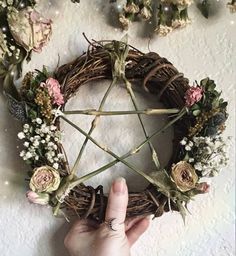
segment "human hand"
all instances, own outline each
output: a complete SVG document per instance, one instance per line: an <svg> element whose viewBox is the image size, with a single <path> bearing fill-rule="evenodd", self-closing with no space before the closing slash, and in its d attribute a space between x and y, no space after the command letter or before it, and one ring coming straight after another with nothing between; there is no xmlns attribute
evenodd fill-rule
<svg viewBox="0 0 236 256"><path fill-rule="evenodd" d="M125 221L126 211L128 200L128 189L124 178L120 178L113 182L109 195L105 218L105 222L100 225L90 220L85 219L77 221L73 226L65 238L64 243L71 256L121 256L129 256L131 247L146 230L149 225L149 218L135 218ZM109 227L109 223L111 226L114 230Z"/></svg>

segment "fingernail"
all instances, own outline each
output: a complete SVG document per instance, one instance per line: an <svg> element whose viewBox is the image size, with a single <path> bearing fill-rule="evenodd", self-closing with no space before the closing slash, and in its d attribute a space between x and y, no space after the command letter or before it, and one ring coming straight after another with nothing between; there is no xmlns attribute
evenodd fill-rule
<svg viewBox="0 0 236 256"><path fill-rule="evenodd" d="M126 180L122 177L117 178L113 183L112 188L112 189L115 194L124 194L126 190Z"/></svg>

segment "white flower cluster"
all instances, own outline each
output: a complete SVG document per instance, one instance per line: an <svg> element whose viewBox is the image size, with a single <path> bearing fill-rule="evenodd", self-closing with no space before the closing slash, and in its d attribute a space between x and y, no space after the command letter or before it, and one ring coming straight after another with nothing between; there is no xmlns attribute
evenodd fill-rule
<svg viewBox="0 0 236 256"><path fill-rule="evenodd" d="M155 32L161 36L165 36L170 33L173 29L172 27L165 25L160 24L155 30Z"/></svg>
<svg viewBox="0 0 236 256"><path fill-rule="evenodd" d="M58 143L61 143L62 133L63 132L59 131L55 125L48 125L44 123L41 118L37 118L32 120L32 124L24 124L22 132L18 133L18 138L24 141L23 146L24 144L25 149L20 152L20 156L26 161L38 161L43 158L46 158L48 162L53 168L58 169L60 161L64 160L64 154L58 154Z"/></svg>
<svg viewBox="0 0 236 256"><path fill-rule="evenodd" d="M119 16L119 21L121 24L123 28L123 29L127 30L129 26L131 23L130 19L126 18L125 15L121 14Z"/></svg>
<svg viewBox="0 0 236 256"><path fill-rule="evenodd" d="M231 13L235 13L236 11L236 2L232 1L232 2L227 4L227 6L230 10Z"/></svg>
<svg viewBox="0 0 236 256"><path fill-rule="evenodd" d="M172 26L174 29L179 28L183 28L187 26L187 25L191 23L191 20L187 18L188 19L176 19L172 21Z"/></svg>
<svg viewBox="0 0 236 256"><path fill-rule="evenodd" d="M227 146L221 135L218 135L214 137L210 137L194 136L192 140L190 140L185 137L180 143L185 148L188 157L186 159L188 162L193 164L194 168L202 173L202 176L211 177L217 175L222 168L227 165L228 159L226 153Z"/></svg>
<svg viewBox="0 0 236 256"><path fill-rule="evenodd" d="M171 2L174 4L182 6L189 6L194 2L191 0L172 0Z"/></svg>

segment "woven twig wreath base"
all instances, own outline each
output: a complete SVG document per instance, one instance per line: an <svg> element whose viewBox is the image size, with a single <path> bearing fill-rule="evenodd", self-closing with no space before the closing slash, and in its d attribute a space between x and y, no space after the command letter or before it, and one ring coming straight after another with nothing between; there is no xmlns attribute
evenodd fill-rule
<svg viewBox="0 0 236 256"><path fill-rule="evenodd" d="M189 82L167 59L160 57L157 53L151 52L145 54L130 46L130 49L128 54L125 74L128 80L132 83L143 87L147 91L157 95L157 100L159 100L168 108L183 108L185 104L184 96L186 91L189 87ZM98 43L90 43L88 51L72 62L62 66L56 71L56 76L62 86L62 91L66 102L77 93L80 87L92 81L97 81L101 79L112 79L112 68L109 54L100 42ZM66 210L68 215L76 215L82 218L91 218L100 222L104 221L104 217L107 203L107 197L103 195L103 190L101 184L97 189L81 184L72 189L61 206L61 209ZM142 216L153 214L157 217L170 210L178 210L178 207L172 202L168 206L168 198L159 192L153 185L149 185L143 192L130 192L127 213L127 217ZM178 161L177 156L179 140L187 133L187 129L191 120L184 117L174 125L174 138L173 145L175 149L171 159L169 165Z"/></svg>

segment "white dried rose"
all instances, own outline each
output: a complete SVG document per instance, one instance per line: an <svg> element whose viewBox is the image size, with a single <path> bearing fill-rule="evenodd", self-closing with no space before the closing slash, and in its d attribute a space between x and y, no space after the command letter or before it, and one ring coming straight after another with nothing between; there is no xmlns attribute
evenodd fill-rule
<svg viewBox="0 0 236 256"><path fill-rule="evenodd" d="M51 25L52 21L41 16L38 12L31 8L23 9L19 11L14 8L10 8L8 15L8 22L11 33L17 43L23 47L28 51L32 50L37 52L41 51L43 46L48 42L51 34Z"/></svg>
<svg viewBox="0 0 236 256"><path fill-rule="evenodd" d="M35 168L34 171L33 175L31 178L30 183L29 185L32 191L37 192L47 192L49 193L54 191L57 190L60 184L60 176L58 171L53 168L49 166L41 166L43 167Z"/></svg>

